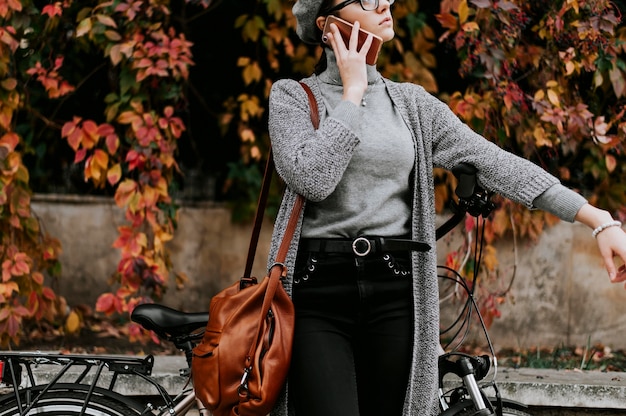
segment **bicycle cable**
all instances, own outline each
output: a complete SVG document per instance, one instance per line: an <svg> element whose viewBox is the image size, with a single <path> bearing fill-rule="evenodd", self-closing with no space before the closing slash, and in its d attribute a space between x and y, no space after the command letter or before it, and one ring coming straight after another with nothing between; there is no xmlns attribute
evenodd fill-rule
<svg viewBox="0 0 626 416"><path fill-rule="evenodd" d="M459 271L447 266L439 266L437 267L448 271L453 276L445 275L439 275L440 278L448 279L461 286L465 291L467 295L467 299L457 317L448 327L440 332L440 334L445 334L458 326L457 332L451 337L451 341L445 345L444 349L450 348L454 340L458 340L452 350L455 351L463 344L469 334L473 312L475 310L490 353L493 359L494 379L497 373L497 360L494 347L488 332L487 327L482 315L474 294L478 281L478 276L482 260L485 236L485 218L481 224L480 216L475 216L476 220L476 238L474 241L474 254L473 275L471 280L471 284L461 275Z"/></svg>

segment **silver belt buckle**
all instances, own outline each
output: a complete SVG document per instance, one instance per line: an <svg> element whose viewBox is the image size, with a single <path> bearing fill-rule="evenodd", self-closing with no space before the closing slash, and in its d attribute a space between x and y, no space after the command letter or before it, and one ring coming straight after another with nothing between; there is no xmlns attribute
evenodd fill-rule
<svg viewBox="0 0 626 416"><path fill-rule="evenodd" d="M371 244L369 240L367 238L363 237L357 237L352 243L352 249L355 255L361 257L365 256L369 254L371 250ZM358 245L364 243L365 245L365 250L361 251L360 251Z"/></svg>

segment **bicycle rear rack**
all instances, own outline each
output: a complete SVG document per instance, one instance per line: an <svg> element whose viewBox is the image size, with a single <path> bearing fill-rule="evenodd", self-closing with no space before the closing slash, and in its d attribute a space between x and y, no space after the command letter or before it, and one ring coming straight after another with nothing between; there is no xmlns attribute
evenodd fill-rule
<svg viewBox="0 0 626 416"><path fill-rule="evenodd" d="M166 390L150 377L154 364L154 357L150 354L143 358L130 356L61 354L41 352L0 352L0 386L11 388L19 401L19 391L25 389L33 389L36 393L34 398L29 399L30 407L46 394L55 389L69 389L79 387L86 392L86 401L90 400L94 392L115 392L115 388L120 376L125 375L138 376L155 387L159 394L169 406L174 405ZM56 367L61 367L57 371L44 372L40 371L35 375L34 367L49 366L51 370ZM108 370L105 377L104 369Z"/></svg>
<svg viewBox="0 0 626 416"><path fill-rule="evenodd" d="M2 383L19 388L22 383L22 367L26 372L28 387L40 384L48 384L53 385L61 381L62 377L67 376L64 382L95 385L101 380L102 372L106 368L113 373L108 389L113 391L119 375L128 374L143 376L147 376L151 374L154 363L154 357L149 355L144 358L135 357L98 355L94 356L84 355L44 353L32 352L1 352L0 359L2 366L0 374ZM43 383L38 383L32 368L43 365L62 366L52 379ZM77 373L70 372L69 369L83 366L83 370ZM87 377L95 367L94 377L86 383Z"/></svg>

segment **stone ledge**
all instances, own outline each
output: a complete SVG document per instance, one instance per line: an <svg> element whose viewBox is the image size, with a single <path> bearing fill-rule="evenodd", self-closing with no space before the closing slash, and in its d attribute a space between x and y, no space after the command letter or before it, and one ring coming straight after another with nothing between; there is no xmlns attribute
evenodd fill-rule
<svg viewBox="0 0 626 416"><path fill-rule="evenodd" d="M519 369L499 368L496 379L502 397L523 403L531 407L546 408L611 409L626 409L626 373L618 372L581 371L571 370ZM179 393L186 385L188 379L178 373L185 365L184 356L156 356L152 376L171 394ZM139 377L131 376L121 376L116 391L127 396L149 396L157 394L155 388ZM50 372L43 368L39 368L34 372L39 383L51 378ZM106 370L102 376L105 383L111 379Z"/></svg>
<svg viewBox="0 0 626 416"><path fill-rule="evenodd" d="M516 370L510 369L500 369L497 380L502 396L524 403L530 406L599 409L626 409L626 373L618 372L585 371L569 370L549 370L524 368Z"/></svg>

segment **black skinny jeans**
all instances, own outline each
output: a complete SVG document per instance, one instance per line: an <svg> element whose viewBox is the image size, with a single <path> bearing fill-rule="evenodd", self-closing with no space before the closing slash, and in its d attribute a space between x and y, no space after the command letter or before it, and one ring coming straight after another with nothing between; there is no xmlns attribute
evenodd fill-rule
<svg viewBox="0 0 626 416"><path fill-rule="evenodd" d="M410 257L409 253L380 254L357 258L355 255L306 253L299 253L294 277L293 296L296 319L292 362L289 381L290 402L295 406L297 416L401 416L411 365L413 342L413 308Z"/></svg>

